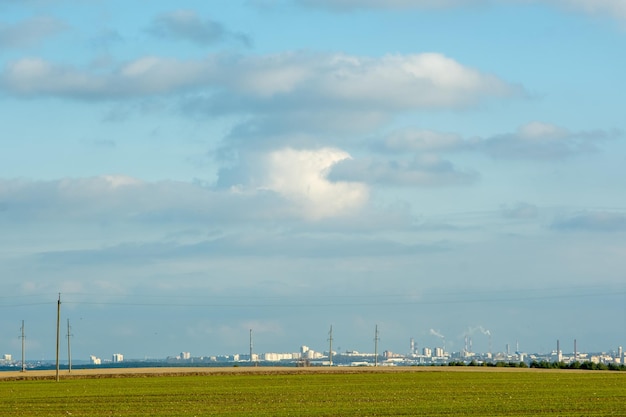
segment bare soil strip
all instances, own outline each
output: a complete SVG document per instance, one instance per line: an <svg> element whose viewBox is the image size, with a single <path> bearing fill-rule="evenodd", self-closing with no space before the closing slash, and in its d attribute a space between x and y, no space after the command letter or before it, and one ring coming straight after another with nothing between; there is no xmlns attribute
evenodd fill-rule
<svg viewBox="0 0 626 417"><path fill-rule="evenodd" d="M70 374L67 370L60 370L59 375L60 379L107 378L142 377L222 375L231 374L250 374L255 375L333 373L358 373L429 372L566 372L570 373L577 372L603 372L601 371L560 370L529 368L466 367L451 367L443 366L435 367L425 366L403 367L314 367L248 367L161 367L131 368L107 368L73 369ZM0 372L0 380L53 380L56 376L56 370L30 370L25 372L11 371Z"/></svg>

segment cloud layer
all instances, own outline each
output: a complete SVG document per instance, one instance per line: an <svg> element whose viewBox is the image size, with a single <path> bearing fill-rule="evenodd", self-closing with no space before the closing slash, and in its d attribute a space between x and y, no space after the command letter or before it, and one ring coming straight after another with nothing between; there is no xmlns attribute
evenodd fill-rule
<svg viewBox="0 0 626 417"><path fill-rule="evenodd" d="M154 19L148 30L148 32L165 39L181 40L186 41L202 46L212 45L219 42L232 40L240 43L248 47L251 42L249 37L241 33L235 33L228 30L220 23L207 18L203 19L193 10L177 10L172 12L162 14Z"/></svg>
<svg viewBox="0 0 626 417"><path fill-rule="evenodd" d="M30 47L38 44L51 36L56 35L64 31L68 28L66 24L59 20L52 17L41 16L32 18L13 24L8 24L0 22L0 47L9 48L19 48Z"/></svg>
<svg viewBox="0 0 626 417"><path fill-rule="evenodd" d="M190 221L202 219L214 221L219 218L230 221L262 221L273 218L301 218L313 220L355 214L367 203L369 191L365 184L356 182L332 182L327 179L331 168L340 161L351 158L346 152L329 148L309 150L298 150L286 148L260 154L248 155L245 165L223 173L222 188L215 189L196 184L171 181L147 183L131 177L109 175L90 178L47 181L0 180L0 215L14 220L36 218L53 220L68 214L76 221L84 220L153 221L177 221L184 218Z"/></svg>
<svg viewBox="0 0 626 417"><path fill-rule="evenodd" d="M596 130L575 132L549 123L533 121L519 127L515 132L498 134L490 137L483 138L479 137L463 138L458 134L408 128L392 132L384 138L375 142L373 148L384 153L396 154L409 152L426 153L443 153L474 152L483 153L497 159L509 159L550 160L561 159L577 155L582 155L598 151L600 144L624 136L620 130Z"/></svg>
<svg viewBox="0 0 626 417"><path fill-rule="evenodd" d="M445 9L458 7L481 6L492 4L518 4L531 3L553 5L568 10L607 16L622 20L626 19L626 4L621 0L295 0L299 3L306 6L339 11L350 11L362 9L387 9L391 10L414 9Z"/></svg>

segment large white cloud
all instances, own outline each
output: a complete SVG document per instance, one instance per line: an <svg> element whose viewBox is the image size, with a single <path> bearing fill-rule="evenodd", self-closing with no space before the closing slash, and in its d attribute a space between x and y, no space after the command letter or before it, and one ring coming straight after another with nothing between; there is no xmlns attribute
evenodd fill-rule
<svg viewBox="0 0 626 417"><path fill-rule="evenodd" d="M365 184L353 181L349 182L344 181L332 182L327 178L333 166L340 162L351 158L349 154L344 151L332 148L310 149L299 150L290 148L284 148L248 157L247 175L243 177L244 184L233 184L234 188L246 193L248 189L269 190L279 194L298 207L306 217L314 219L347 215L359 210L368 201L369 191Z"/></svg>
<svg viewBox="0 0 626 417"><path fill-rule="evenodd" d="M181 60L150 56L143 57L106 71L60 65L38 58L26 58L9 63L0 74L0 87L16 96L55 96L75 98L106 99L177 93L187 91L201 92L213 110L224 112L250 111L271 111L278 109L334 107L339 109L349 105L352 109L389 111L417 108L459 107L468 105L486 97L508 96L519 92L519 88L496 77L465 66L450 58L440 54L390 55L374 58L342 54L296 52L262 56L212 55L200 60Z"/></svg>
<svg viewBox="0 0 626 417"><path fill-rule="evenodd" d="M250 174L227 189L209 187L199 184L173 181L145 182L135 178L117 175L82 178L68 178L52 181L0 180L0 220L18 221L39 219L49 221L166 221L204 221L226 223L280 219L285 221L301 219L320 219L346 215L357 212L368 201L368 189L366 185L353 182L332 182L327 179L331 167L340 161L350 157L347 153L336 149L325 148L313 150L283 149L257 155L247 161L248 166L241 168Z"/></svg>

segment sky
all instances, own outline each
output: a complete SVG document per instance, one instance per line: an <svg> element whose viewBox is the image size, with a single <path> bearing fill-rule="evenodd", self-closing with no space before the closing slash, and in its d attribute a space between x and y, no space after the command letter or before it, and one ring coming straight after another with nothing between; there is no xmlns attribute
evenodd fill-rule
<svg viewBox="0 0 626 417"><path fill-rule="evenodd" d="M0 352L20 356L20 322L25 321L27 359L54 359L57 299L61 298L62 337L69 319L73 358L122 354L129 358L160 358L188 351L194 356L247 353L251 328L256 352L296 352L302 344L325 351L331 324L335 349L374 352L375 325L379 330L379 349L407 354L411 337L420 348L442 346L458 352L469 335L476 351L504 351L507 344L526 352L551 352L559 339L564 352L573 351L574 338L580 351L609 351L626 344L626 117L626 2L620 0L298 0L132 1L0 0Z"/></svg>

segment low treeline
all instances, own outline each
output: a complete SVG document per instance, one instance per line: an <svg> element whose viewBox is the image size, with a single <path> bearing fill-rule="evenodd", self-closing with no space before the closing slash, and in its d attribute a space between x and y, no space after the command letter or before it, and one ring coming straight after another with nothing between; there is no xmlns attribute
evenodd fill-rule
<svg viewBox="0 0 626 417"><path fill-rule="evenodd" d="M609 364L590 362L592 361L583 361L585 362L575 361L570 363L560 362L551 362L543 360L544 361L533 361L529 364L522 362L511 361L509 362L502 361L496 362L482 362L472 361L468 363L461 361L453 361L448 363L448 366L465 366L488 367L524 368L558 369L568 369L612 371L626 371L626 365L622 364L609 363Z"/></svg>

